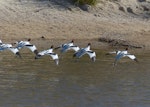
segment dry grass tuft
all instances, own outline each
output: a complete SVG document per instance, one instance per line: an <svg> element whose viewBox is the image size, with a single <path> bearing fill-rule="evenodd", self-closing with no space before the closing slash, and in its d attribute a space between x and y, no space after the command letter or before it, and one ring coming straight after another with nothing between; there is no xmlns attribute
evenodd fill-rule
<svg viewBox="0 0 150 107"><path fill-rule="evenodd" d="M97 2L97 0L75 0L75 3L78 4L82 5L86 4L91 5L95 5Z"/></svg>

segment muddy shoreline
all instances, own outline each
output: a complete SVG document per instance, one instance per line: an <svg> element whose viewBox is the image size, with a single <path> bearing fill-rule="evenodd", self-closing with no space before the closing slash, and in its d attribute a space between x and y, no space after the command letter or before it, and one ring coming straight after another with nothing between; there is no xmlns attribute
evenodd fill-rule
<svg viewBox="0 0 150 107"><path fill-rule="evenodd" d="M0 3L0 39L5 43L9 42L10 43L21 40L27 40L29 37L33 40L30 42L40 47L44 47L46 48L51 47L48 45L59 45L70 41L74 39L76 44L83 48L87 43L91 42L94 49L104 49L108 48L112 49L130 47L132 49L150 51L150 22L149 18L143 18L139 15L140 16L118 10L118 3L122 3L125 5L119 4L126 7L129 5L124 1L116 3L114 2L110 2L103 4L98 5L89 11L84 11L79 8L72 5L68 4L68 2L64 0L62 1L63 5L71 7L71 11L67 9L63 6L56 4L53 2L47 2L49 1L42 2L28 1L24 2L24 1L19 2L18 0L1 0ZM44 35L45 39L40 38ZM134 0L132 2L134 3ZM112 6L112 8L109 7ZM134 11L137 12L139 11ZM148 12L150 11L145 11Z"/></svg>

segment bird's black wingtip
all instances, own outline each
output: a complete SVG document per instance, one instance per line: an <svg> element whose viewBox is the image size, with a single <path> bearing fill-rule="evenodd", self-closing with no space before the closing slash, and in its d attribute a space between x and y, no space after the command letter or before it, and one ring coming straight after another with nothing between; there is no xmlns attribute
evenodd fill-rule
<svg viewBox="0 0 150 107"><path fill-rule="evenodd" d="M76 53L72 55L74 56L72 57L76 57Z"/></svg>
<svg viewBox="0 0 150 107"><path fill-rule="evenodd" d="M34 53L36 56L38 54L38 50L35 50Z"/></svg>
<svg viewBox="0 0 150 107"><path fill-rule="evenodd" d="M22 58L21 54L18 52L15 54L20 58Z"/></svg>
<svg viewBox="0 0 150 107"><path fill-rule="evenodd" d="M96 57L93 57L91 58L94 63L96 61Z"/></svg>
<svg viewBox="0 0 150 107"><path fill-rule="evenodd" d="M138 64L139 62L136 57L134 60L134 62L135 60Z"/></svg>
<svg viewBox="0 0 150 107"><path fill-rule="evenodd" d="M34 59L39 59L41 56L42 55L36 55Z"/></svg>

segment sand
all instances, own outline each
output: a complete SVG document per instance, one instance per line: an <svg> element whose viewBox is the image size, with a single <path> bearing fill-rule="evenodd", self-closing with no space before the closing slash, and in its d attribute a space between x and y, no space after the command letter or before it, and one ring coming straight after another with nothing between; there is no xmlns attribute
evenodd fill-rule
<svg viewBox="0 0 150 107"><path fill-rule="evenodd" d="M44 0L43 2L34 0L0 0L0 39L5 42L13 42L17 40L26 40L27 38L31 38L33 43L45 48L51 45L59 45L63 43L68 42L74 39L76 43L82 47L87 45L87 43L91 42L94 49L100 49L100 48L104 49L107 47L111 47L109 43L105 43L104 41L99 41L100 38L105 38L109 39L122 40L128 42L130 46L134 44L140 46L145 49L149 51L150 49L150 20L149 10L143 10L142 6L147 6L148 9L150 4L149 0L145 2L137 2L137 0L127 0L126 2L120 1L122 2L115 2L107 1L107 4L104 0L94 7L89 6L86 11L85 11L80 8L75 6L71 3L66 0L59 0L61 1L53 0L48 1ZM40 38L44 35L45 39ZM121 8L119 7L123 7L123 11ZM127 8L130 7L130 9Z"/></svg>

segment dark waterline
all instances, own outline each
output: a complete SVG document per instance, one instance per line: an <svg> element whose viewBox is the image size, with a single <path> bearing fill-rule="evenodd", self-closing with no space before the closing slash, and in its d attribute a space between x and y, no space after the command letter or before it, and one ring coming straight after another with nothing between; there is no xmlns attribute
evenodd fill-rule
<svg viewBox="0 0 150 107"><path fill-rule="evenodd" d="M34 60L34 55L31 53L24 53L22 59L16 58L10 53L4 52L3 54L1 51L0 56L0 107L150 107L150 71L149 73L150 66L150 55L148 54L140 55L138 56L140 63L138 64L126 58L122 60L118 63L117 67L113 68L112 64L113 62L113 56L105 56L102 52L97 52L97 59L95 63L92 63L88 57L89 56L85 56L79 60L72 59L72 54L71 52L64 55L60 61L60 65L56 66L53 61L52 62L48 56L46 56L38 60Z"/></svg>

